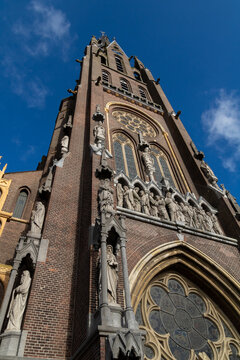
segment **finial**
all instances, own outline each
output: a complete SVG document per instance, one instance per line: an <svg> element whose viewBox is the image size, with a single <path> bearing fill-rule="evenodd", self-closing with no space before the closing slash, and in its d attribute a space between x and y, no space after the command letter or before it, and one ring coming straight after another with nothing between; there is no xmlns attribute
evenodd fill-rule
<svg viewBox="0 0 240 360"><path fill-rule="evenodd" d="M0 179L1 179L5 172L7 167L7 165L6 163L2 170L0 170ZM0 161L2 158L2 156L0 156Z"/></svg>

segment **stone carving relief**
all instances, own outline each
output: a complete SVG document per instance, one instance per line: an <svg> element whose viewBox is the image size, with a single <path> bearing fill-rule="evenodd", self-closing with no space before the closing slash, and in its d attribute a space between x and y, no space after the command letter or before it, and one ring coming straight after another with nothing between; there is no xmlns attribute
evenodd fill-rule
<svg viewBox="0 0 240 360"><path fill-rule="evenodd" d="M21 277L20 285L13 290L12 297L9 308L8 315L7 313L8 322L7 327L5 331L18 331L21 329L21 325L23 316L25 309L29 290L31 283L31 279L30 274L28 270L24 270Z"/></svg>
<svg viewBox="0 0 240 360"><path fill-rule="evenodd" d="M42 202L41 203L40 201L36 203L35 210L32 211L31 220L31 229L30 231L31 235L40 235L41 233L42 228L44 220L45 212L45 207Z"/></svg>
<svg viewBox="0 0 240 360"><path fill-rule="evenodd" d="M191 195L191 202L188 201L189 195L184 196L176 191L173 190L169 191L161 189L149 183L149 188L146 188L143 182L140 185L141 179L135 180L131 183L128 179L128 186L127 183L127 177L123 174L121 174L116 177L117 199L117 206L125 208L129 210L160 218L162 220L182 223L182 224L196 229L221 235L224 235L216 215L216 211L201 197L198 201L195 197Z"/></svg>
<svg viewBox="0 0 240 360"><path fill-rule="evenodd" d="M56 166L57 161L55 158L53 161L53 165L49 167L48 173L45 181L41 186L39 189L39 193L41 194L45 192L49 192L50 193L52 189L53 173L54 166Z"/></svg>

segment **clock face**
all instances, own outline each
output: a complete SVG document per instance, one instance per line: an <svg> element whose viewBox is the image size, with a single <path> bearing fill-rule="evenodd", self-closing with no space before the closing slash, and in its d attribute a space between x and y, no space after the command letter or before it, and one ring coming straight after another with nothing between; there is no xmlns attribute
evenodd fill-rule
<svg viewBox="0 0 240 360"><path fill-rule="evenodd" d="M141 132L143 136L150 137L156 137L157 135L155 130L148 122L137 116L133 114L127 112L121 111L114 111L112 114L113 118L123 125L127 129L133 132L137 133Z"/></svg>

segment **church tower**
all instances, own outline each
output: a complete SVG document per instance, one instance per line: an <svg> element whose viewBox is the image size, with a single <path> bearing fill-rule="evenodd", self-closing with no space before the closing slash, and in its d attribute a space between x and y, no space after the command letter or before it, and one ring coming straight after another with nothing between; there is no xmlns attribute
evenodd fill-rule
<svg viewBox="0 0 240 360"><path fill-rule="evenodd" d="M159 83L136 56L129 58L115 40L111 42L104 33L99 39L92 37L82 59L77 61L81 66L80 77L73 89L68 89L70 96L61 101L48 154L42 158L36 171L7 173L4 166L0 174L0 360L35 359L108 360L112 359L181 360L234 360L240 358L240 309L239 305L240 275L239 245L240 235L240 209L234 197L218 181L203 153L197 149L180 120L180 113L173 110Z"/></svg>

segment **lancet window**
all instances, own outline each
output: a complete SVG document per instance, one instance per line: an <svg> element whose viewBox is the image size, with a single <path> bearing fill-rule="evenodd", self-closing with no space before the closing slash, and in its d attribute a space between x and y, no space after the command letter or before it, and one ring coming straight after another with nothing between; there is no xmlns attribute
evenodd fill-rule
<svg viewBox="0 0 240 360"><path fill-rule="evenodd" d="M174 180L174 178L172 174L171 169L166 156L159 148L153 145L151 147L152 152L152 156L154 160L155 170L155 176L157 183L158 181L159 184L163 177L169 180L170 185L174 187L176 187Z"/></svg>
<svg viewBox="0 0 240 360"><path fill-rule="evenodd" d="M116 66L118 71L123 72L124 72L123 61L121 57L115 55Z"/></svg>
<svg viewBox="0 0 240 360"><path fill-rule="evenodd" d="M147 334L144 350L146 359L196 360L198 354L205 354L207 359L213 360L228 359L239 359L240 349L238 334L226 317L215 305L206 294L188 280L174 273L169 273L164 275L159 275L152 280L145 289L136 309L136 317L141 329L145 330Z"/></svg>
<svg viewBox="0 0 240 360"><path fill-rule="evenodd" d="M139 91L141 98L146 99L148 99L146 88L145 90L143 87L139 86Z"/></svg>
<svg viewBox="0 0 240 360"><path fill-rule="evenodd" d="M121 87L123 90L130 91L131 93L131 88L129 82L126 80L122 78L120 80Z"/></svg>
<svg viewBox="0 0 240 360"><path fill-rule="evenodd" d="M27 190L24 189L20 191L15 207L13 214L13 217L20 218L21 218L27 201L28 195L28 194Z"/></svg>
<svg viewBox="0 0 240 360"><path fill-rule="evenodd" d="M111 83L111 79L110 75L107 71L103 70L102 71L102 79L104 82Z"/></svg>
<svg viewBox="0 0 240 360"><path fill-rule="evenodd" d="M139 175L138 172L136 157L133 144L129 138L123 134L121 133L115 133L113 136L113 141L115 160L116 170L118 174L121 170L122 171L128 176L132 179L136 176Z"/></svg>

